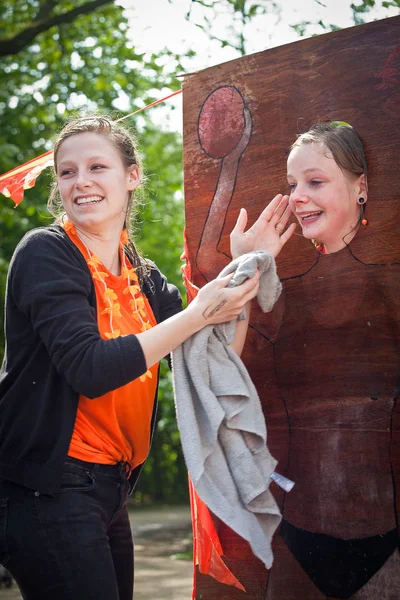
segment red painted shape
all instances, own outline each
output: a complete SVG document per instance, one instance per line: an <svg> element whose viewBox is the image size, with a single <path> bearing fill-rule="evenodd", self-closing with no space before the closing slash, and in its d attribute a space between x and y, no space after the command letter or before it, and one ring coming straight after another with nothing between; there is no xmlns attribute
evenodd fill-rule
<svg viewBox="0 0 400 600"><path fill-rule="evenodd" d="M224 86L218 88L209 95L205 101L200 111L198 128L200 143L203 150L210 156L215 159L222 159L233 151L239 142L243 134L245 124L244 109L244 102L242 97L235 87L231 86Z"/></svg>
<svg viewBox="0 0 400 600"><path fill-rule="evenodd" d="M381 79L381 82L375 86L376 89L383 90L393 88L396 82L397 78L398 68L394 64L396 56L400 56L400 45L398 45L391 53L386 61L383 70L375 74L375 78Z"/></svg>

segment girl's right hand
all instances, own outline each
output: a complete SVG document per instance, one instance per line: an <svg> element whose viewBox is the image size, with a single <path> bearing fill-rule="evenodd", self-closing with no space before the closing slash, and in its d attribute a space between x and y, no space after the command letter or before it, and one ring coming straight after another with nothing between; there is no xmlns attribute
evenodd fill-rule
<svg viewBox="0 0 400 600"><path fill-rule="evenodd" d="M256 274L238 286L230 288L227 287L234 274L230 274L222 278L213 280L200 289L195 299L191 302L186 310L191 311L192 315L196 315L200 329L209 324L217 324L232 321L238 317L246 303L255 297L258 292L260 275L258 269Z"/></svg>
<svg viewBox="0 0 400 600"><path fill-rule="evenodd" d="M263 250L268 252L276 258L283 247L293 234L297 225L293 223L287 227L291 212L288 205L289 196L278 193L262 212L254 224L246 231L247 221L247 212L243 207L241 210L235 226L230 235L231 253L233 259L245 253L257 250Z"/></svg>

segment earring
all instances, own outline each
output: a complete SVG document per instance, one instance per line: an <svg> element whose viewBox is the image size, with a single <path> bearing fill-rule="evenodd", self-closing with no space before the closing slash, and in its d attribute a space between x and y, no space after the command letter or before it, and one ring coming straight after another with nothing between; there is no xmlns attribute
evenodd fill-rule
<svg viewBox="0 0 400 600"><path fill-rule="evenodd" d="M365 206L362 202L361 204L361 208L362 214L361 224L365 226L368 224L368 220L365 217ZM364 198L363 198L358 199L360 200L362 199L364 203Z"/></svg>
<svg viewBox="0 0 400 600"><path fill-rule="evenodd" d="M363 205L365 202L365 198L361 196L357 199L358 204Z"/></svg>

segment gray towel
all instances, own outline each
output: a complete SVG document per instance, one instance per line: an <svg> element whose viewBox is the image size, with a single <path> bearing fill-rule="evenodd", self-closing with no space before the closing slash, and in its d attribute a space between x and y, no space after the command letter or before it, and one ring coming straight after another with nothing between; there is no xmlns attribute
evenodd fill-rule
<svg viewBox="0 0 400 600"><path fill-rule="evenodd" d="M220 278L234 272L233 279L229 282L228 287L234 287L240 284L250 277L255 274L257 267L260 272L260 282L257 300L263 312L270 312L280 295L282 286L276 272L276 265L274 257L270 254L262 250L258 250L243 255L229 263L221 272L217 277Z"/></svg>
<svg viewBox="0 0 400 600"><path fill-rule="evenodd" d="M270 569L272 562L271 539L281 520L280 511L269 489L270 477L277 463L266 447L267 435L265 421L256 389L241 359L229 345L234 340L235 322L215 326L209 325L188 339L173 352L173 372L177 420L186 464L196 492L213 513L248 542L254 554ZM239 285L259 267L261 274L259 293L257 297L263 310L270 311L280 294L281 288L273 257L266 252L258 251L240 257L228 265L218 277L236 271L230 285Z"/></svg>

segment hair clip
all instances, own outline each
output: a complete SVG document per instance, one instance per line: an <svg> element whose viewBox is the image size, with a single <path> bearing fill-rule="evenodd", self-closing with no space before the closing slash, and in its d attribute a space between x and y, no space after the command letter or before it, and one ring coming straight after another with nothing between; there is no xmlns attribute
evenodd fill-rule
<svg viewBox="0 0 400 600"><path fill-rule="evenodd" d="M350 124L344 121L334 121L330 122L330 124L335 127L344 127L353 128Z"/></svg>

